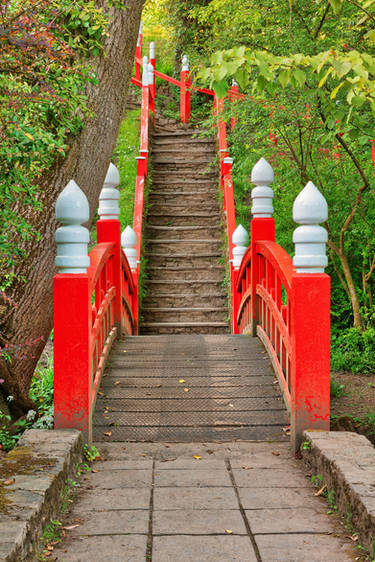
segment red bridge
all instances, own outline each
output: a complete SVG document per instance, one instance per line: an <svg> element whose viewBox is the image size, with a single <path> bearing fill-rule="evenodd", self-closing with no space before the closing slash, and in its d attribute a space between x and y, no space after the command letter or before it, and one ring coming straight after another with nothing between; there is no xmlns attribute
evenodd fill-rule
<svg viewBox="0 0 375 562"><path fill-rule="evenodd" d="M86 196L72 180L58 198L55 215L62 226L56 232L58 273L54 280L55 428L80 428L90 442L94 431L95 440L160 440L191 441L207 439L284 439L289 423L292 447L298 449L303 429L329 429L330 351L330 279L323 271L327 263L325 248L327 233L319 224L327 220L327 203L310 181L294 202L293 218L299 225L294 232L295 255L293 259L276 241L272 202L273 170L264 158L254 165L251 180L254 185L250 243L245 228L236 223L231 160L227 144L224 105L210 90L198 89L202 94L212 96L217 129L220 189L224 195L222 212L226 222L227 267L230 277L230 322L208 320L208 316L220 307L184 303L182 285L189 285L196 300L202 303L213 293L220 303L226 298L217 291L210 293L210 282L223 291L224 272L205 284L193 279L169 278L170 294L160 293L160 298L173 305L157 306L159 295L155 294L147 313L186 315L204 314L207 321L186 321L178 330L172 321L142 321L138 295L144 228L144 206L152 125L155 119L155 75L180 88L182 129L171 131L156 128L154 136L161 146L168 136L175 143L188 142L199 148L189 128L191 83L188 62L184 57L180 81L156 71L154 51L151 46L151 60L141 59L141 40L136 53L136 77L132 80L142 91L140 150L137 167L133 228L127 227L121 236L117 169L111 163L100 198L97 225L97 244L88 255L89 231L82 226L90 217ZM189 222L189 207L207 195L215 206L217 197L202 187L208 183L212 168L191 185L179 173L184 175L188 164L175 159L174 180L168 181L168 159L159 156L160 180L154 182L153 195L159 192L168 207L186 208L185 221L174 224L147 223L147 231L171 235L169 247L181 247L187 242L175 236L216 230L215 224L207 227L208 216L198 210ZM171 272L179 269L170 264L183 254L153 250L169 241L155 237L149 244L150 260L157 255ZM188 247L202 247L201 258L213 254L206 249L207 241L191 236ZM192 169L206 156L206 145L202 142ZM227 96L237 104L241 97L235 84ZM162 267L151 265L148 282L162 283L150 275ZM116 338L121 340L110 353ZM269 355L266 362L262 344ZM274 375L281 391L276 390Z"/></svg>

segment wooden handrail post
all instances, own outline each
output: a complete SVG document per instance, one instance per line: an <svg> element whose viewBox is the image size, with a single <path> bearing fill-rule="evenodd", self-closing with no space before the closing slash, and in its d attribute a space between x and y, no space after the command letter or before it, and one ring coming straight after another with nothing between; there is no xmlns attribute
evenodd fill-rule
<svg viewBox="0 0 375 562"><path fill-rule="evenodd" d="M309 182L294 202L293 217L296 222L302 225L294 231L295 255L293 261L296 271L292 279L290 311L290 328L292 336L291 375L291 445L296 451L300 446L303 429L316 429L329 430L330 422L330 277L323 272L328 262L324 249L328 238L326 229L318 225L328 219L328 207L325 199L312 182Z"/></svg>
<svg viewBox="0 0 375 562"><path fill-rule="evenodd" d="M251 232L250 236L251 242L251 329L254 338L257 334L256 326L258 322L259 316L257 305L256 287L261 278L262 272L260 268L260 259L256 251L256 243L262 240L275 241L275 222L272 217L273 213L273 207L272 203L273 195L273 190L268 186L273 180L273 170L270 164L262 157L253 168L251 176L251 181L256 185L251 194L253 203L252 210Z"/></svg>
<svg viewBox="0 0 375 562"><path fill-rule="evenodd" d="M104 182L103 188L100 194L98 213L100 217L96 224L97 236L97 243L103 243L110 242L115 243L115 254L113 260L113 279L116 290L116 294L114 312L114 321L121 334L123 328L122 323L122 293L121 270L121 227L119 219L120 211L119 205L120 193L117 188L120 183L120 176L116 167L111 163L108 169Z"/></svg>
<svg viewBox="0 0 375 562"><path fill-rule="evenodd" d="M229 91L229 98L231 103L232 109L233 107L233 102L238 99L239 89L239 85L233 79L231 88ZM238 120L233 117L231 117L231 131L232 133L234 129L237 122L237 121Z"/></svg>
<svg viewBox="0 0 375 562"><path fill-rule="evenodd" d="M153 97L155 100L156 94L156 79L155 74L154 72L156 68L155 49L155 43L153 40L151 43L150 41L149 52L149 61L150 63L153 67L153 84L152 89Z"/></svg>
<svg viewBox="0 0 375 562"><path fill-rule="evenodd" d="M182 123L189 123L191 116L191 105L190 101L191 97L190 90L191 82L190 75L189 60L185 55L182 60L182 69L180 75L180 116Z"/></svg>
<svg viewBox="0 0 375 562"><path fill-rule="evenodd" d="M90 334L92 323L91 287L87 272L90 261L87 251L89 239L89 231L82 226L89 218L89 206L87 198L72 179L59 196L56 205L56 220L64 225L56 230L56 240L58 251L55 262L59 272L53 279L54 327L54 429L67 428L74 428L82 430L85 440L92 442L91 399L92 370L91 363Z"/></svg>
<svg viewBox="0 0 375 562"><path fill-rule="evenodd" d="M124 230L121 235L121 243L122 249L127 258L129 265L133 275L134 283L136 289L132 300L132 308L135 326L135 333L138 333L138 297L139 267L139 263L137 259L137 236L134 230L128 225Z"/></svg>
<svg viewBox="0 0 375 562"><path fill-rule="evenodd" d="M232 330L233 334L238 334L239 330L237 322L237 318L242 295L237 291L237 283L238 271L240 267L244 253L245 253L249 243L249 235L245 228L240 224L234 231L232 235L232 252L233 258L231 264L231 306L232 316L231 320Z"/></svg>

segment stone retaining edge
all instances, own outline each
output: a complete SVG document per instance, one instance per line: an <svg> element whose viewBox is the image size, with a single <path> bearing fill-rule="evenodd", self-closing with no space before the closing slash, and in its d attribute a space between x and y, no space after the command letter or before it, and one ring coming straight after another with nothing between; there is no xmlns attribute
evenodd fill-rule
<svg viewBox="0 0 375 562"><path fill-rule="evenodd" d="M360 543L370 551L371 559L375 558L375 449L367 438L356 433L336 431L310 431L304 431L301 451L304 462L310 472L314 475L320 474L327 489L335 491L335 503L339 512L350 524L353 532L358 532Z"/></svg>
<svg viewBox="0 0 375 562"><path fill-rule="evenodd" d="M83 444L81 432L74 430L40 430L33 429L25 431L16 448L9 452L0 462L0 562L19 562L25 560L35 560L33 553L44 528L51 519L58 519L61 502L61 492L66 485L67 479L74 476L77 463L82 462L82 452Z"/></svg>

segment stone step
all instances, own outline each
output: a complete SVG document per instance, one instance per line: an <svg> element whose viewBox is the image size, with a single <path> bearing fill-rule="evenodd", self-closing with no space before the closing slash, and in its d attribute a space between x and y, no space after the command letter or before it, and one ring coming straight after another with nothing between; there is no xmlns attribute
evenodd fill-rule
<svg viewBox="0 0 375 562"><path fill-rule="evenodd" d="M189 293L185 293L179 294L172 292L170 294L157 292L155 295L148 293L146 297L143 299L142 306L149 307L155 306L168 307L180 307L187 306L185 307L203 306L207 304L207 296L202 296ZM214 307L228 308L228 297L224 290L221 293L219 292L209 295L209 303Z"/></svg>
<svg viewBox="0 0 375 562"><path fill-rule="evenodd" d="M189 194L183 193L167 193L166 195L162 195L155 190L149 197L150 208L161 206L166 209L177 208L179 207L193 209L195 208L207 210L216 209L219 214L220 211L220 206L218 200L217 193L205 194L202 195L198 193Z"/></svg>
<svg viewBox="0 0 375 562"><path fill-rule="evenodd" d="M171 271L175 268L191 269L210 271L214 268L219 268L223 278L225 274L225 267L220 262L221 257L220 253L202 255L187 257L183 254L172 255L160 254L153 254L152 252L148 252L144 255L147 257L149 267L160 267Z"/></svg>
<svg viewBox="0 0 375 562"><path fill-rule="evenodd" d="M177 226L187 226L192 225L196 226L211 225L215 225L219 230L220 226L220 222L219 218L216 214L200 212L200 214L196 211L189 216L184 213L164 213L155 211L153 214L148 216L148 222L152 225Z"/></svg>
<svg viewBox="0 0 375 562"><path fill-rule="evenodd" d="M219 292L223 289L223 281L218 281L215 279L193 280L172 279L161 280L147 279L145 282L146 290L148 290L148 294L156 295L159 293L165 293L172 288L173 293L184 292L188 291L191 294L195 294L202 298L209 298L211 294L215 294Z"/></svg>
<svg viewBox="0 0 375 562"><path fill-rule="evenodd" d="M199 211L216 211L219 216L220 210L219 202L213 198L210 200L201 201L201 202L194 200L189 201L184 198L182 202L177 201L175 202L165 202L157 200L150 201L150 208L149 213L153 211L161 211L172 212L176 211L178 213L185 211L189 211L189 215L196 210Z"/></svg>
<svg viewBox="0 0 375 562"><path fill-rule="evenodd" d="M157 253L161 253L165 255L171 255L183 253L193 254L195 253L212 253L221 251L222 241L217 239L207 240L166 240L159 239L161 240L147 240L146 244L148 252Z"/></svg>
<svg viewBox="0 0 375 562"><path fill-rule="evenodd" d="M175 323L151 322L149 323L141 323L141 333L146 334L220 334L230 332L227 322L189 322Z"/></svg>
<svg viewBox="0 0 375 562"><path fill-rule="evenodd" d="M222 282L224 278L225 270L223 266L217 265L206 265L201 267L185 265L183 261L182 264L177 266L165 265L156 266L152 265L148 265L148 270L152 279L155 280L167 279L172 278L176 280L195 280L195 281L208 279L217 281L218 282Z"/></svg>
<svg viewBox="0 0 375 562"><path fill-rule="evenodd" d="M189 154L190 157L193 154L200 154L204 153L206 157L210 156L213 161L217 154L215 149L212 147L211 143L206 143L206 147L201 143L190 142L182 144L176 147L176 143L172 143L169 145L159 145L156 143L153 144L152 149L152 155L162 156L164 157L170 155L177 155L181 156L184 154Z"/></svg>
<svg viewBox="0 0 375 562"><path fill-rule="evenodd" d="M165 197L167 198L184 197L188 197L192 196L203 199L211 199L213 196L213 194L218 194L218 190L214 189L203 191L186 191L176 192L176 190L164 191L160 189L153 189L149 194L149 200L152 200L154 198L161 198Z"/></svg>

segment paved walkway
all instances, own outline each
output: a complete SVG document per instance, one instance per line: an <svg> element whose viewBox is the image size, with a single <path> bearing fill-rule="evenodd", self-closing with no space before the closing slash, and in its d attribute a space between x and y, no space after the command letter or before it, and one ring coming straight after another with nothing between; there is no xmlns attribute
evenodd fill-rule
<svg viewBox="0 0 375 562"><path fill-rule="evenodd" d="M336 517L327 515L328 506L325 500L315 496L310 477L303 472L302 463L291 456L288 443L239 442L235 443L179 444L147 443L119 443L97 444L104 460L93 465L93 471L83 478L82 486L67 523L67 538L54 551L55 560L63 562L99 561L112 562L228 562L238 560L242 562L270 561L287 562L341 562L361 559Z"/></svg>

